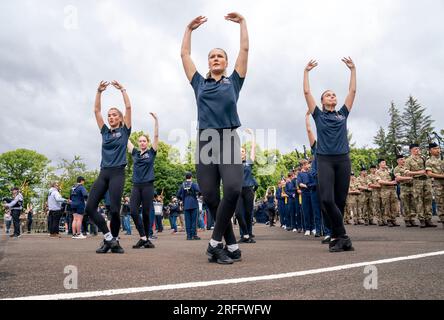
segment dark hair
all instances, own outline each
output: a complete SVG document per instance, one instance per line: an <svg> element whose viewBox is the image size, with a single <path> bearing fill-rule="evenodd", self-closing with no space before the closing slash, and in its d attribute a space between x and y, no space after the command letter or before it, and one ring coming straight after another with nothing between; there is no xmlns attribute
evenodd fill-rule
<svg viewBox="0 0 444 320"><path fill-rule="evenodd" d="M21 190L17 187L14 187L10 190L13 191L18 191Z"/></svg>
<svg viewBox="0 0 444 320"><path fill-rule="evenodd" d="M191 172L187 172L185 176L186 179L191 179L192 177L192 173Z"/></svg>
<svg viewBox="0 0 444 320"><path fill-rule="evenodd" d="M81 183L82 181L86 181L84 180L86 179L81 176L80 175L77 179L77 183Z"/></svg>
<svg viewBox="0 0 444 320"><path fill-rule="evenodd" d="M325 107L323 103L322 102L323 99L325 94L330 91L333 91L329 89L329 90L324 91L321 96L321 98L322 110L325 111Z"/></svg>

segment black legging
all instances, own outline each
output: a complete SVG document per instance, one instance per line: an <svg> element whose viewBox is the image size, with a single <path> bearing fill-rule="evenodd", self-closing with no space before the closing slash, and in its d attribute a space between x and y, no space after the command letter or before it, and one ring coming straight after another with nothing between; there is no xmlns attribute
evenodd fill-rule
<svg viewBox="0 0 444 320"><path fill-rule="evenodd" d="M153 204L154 192L154 187L152 181L151 183L141 184L134 184L132 188L130 203L131 216L139 233L140 237L144 237L149 234L150 220L150 211ZM142 205L142 219L140 219L139 210L141 203Z"/></svg>
<svg viewBox="0 0 444 320"><path fill-rule="evenodd" d="M212 239L219 242L224 238L227 245L232 245L237 243L232 224L231 219L235 211L242 187L243 179L243 167L240 154L240 141L239 137L235 131L228 130L224 132L234 132L231 137L224 137L223 130L200 130L198 136L198 154L196 158L198 162L196 167L197 171L197 180L205 202L206 203L215 222L215 227L212 235ZM220 185L221 179L223 186L223 199L220 198ZM218 139L211 148L210 144L214 138ZM218 137L212 137L217 131ZM218 146L218 150L213 149ZM210 133L210 137L206 136Z"/></svg>
<svg viewBox="0 0 444 320"><path fill-rule="evenodd" d="M325 218L328 220L326 225L331 225L331 237L335 238L346 235L346 231L343 222L343 215L349 188L351 171L351 162L348 154L346 155L329 156L321 155L317 155L318 167L318 177L319 195L322 207L325 211Z"/></svg>
<svg viewBox="0 0 444 320"><path fill-rule="evenodd" d="M240 195L238 201L235 214L237 219L239 223L239 226L243 235L247 235L250 234L251 227L252 223L252 215L254 203L254 192L253 187L243 187Z"/></svg>
<svg viewBox="0 0 444 320"><path fill-rule="evenodd" d="M105 219L97 211L99 203L104 197L105 194L109 189L111 223L111 232L113 237L117 238L119 233L121 223L120 218L121 197L122 197L125 179L125 172L124 166L120 168L107 168L101 169L99 176L92 186L87 202L85 212L92 220L103 234L105 234L109 232Z"/></svg>

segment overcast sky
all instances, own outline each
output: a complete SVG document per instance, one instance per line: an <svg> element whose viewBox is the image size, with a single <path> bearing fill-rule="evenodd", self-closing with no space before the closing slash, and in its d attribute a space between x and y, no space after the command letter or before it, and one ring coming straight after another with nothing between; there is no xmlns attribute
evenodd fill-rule
<svg viewBox="0 0 444 320"><path fill-rule="evenodd" d="M340 104L346 97L350 72L340 60L342 56L351 56L357 65L358 91L353 111L349 119L349 127L358 146L372 146L372 140L379 126L388 126L387 110L392 100L401 109L410 94L417 98L436 121L435 128L444 129L443 93L444 73L444 0L407 1L349 0L270 1L150 0L104 1L18 0L0 2L0 105L3 116L0 132L0 153L18 148L28 148L44 154L56 164L61 158L72 159L74 155L80 155L91 170L99 167L101 138L92 112L97 83L101 80L118 80L125 85L133 105L133 130L153 130L153 124L148 112L158 112L160 124L160 138L166 142L173 129L181 129L193 134L197 115L193 91L184 74L180 58L180 47L185 26L197 15L206 15L209 21L193 33L192 57L201 74L207 73L207 53L214 47L224 48L228 53L231 74L239 47L239 25L224 20L225 13L237 11L246 17L250 37L250 56L248 73L238 104L239 115L244 128L263 129L277 129L277 147L284 153L307 144L304 125L305 102L302 92L303 69L310 58L316 58L320 64L311 74L312 91L317 98L326 88L336 91ZM121 95L115 88L104 92L102 103L104 117L109 106L124 107Z"/></svg>

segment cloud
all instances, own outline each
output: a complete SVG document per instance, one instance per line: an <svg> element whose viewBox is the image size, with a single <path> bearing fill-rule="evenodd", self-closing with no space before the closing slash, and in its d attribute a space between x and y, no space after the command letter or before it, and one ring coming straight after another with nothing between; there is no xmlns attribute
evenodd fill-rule
<svg viewBox="0 0 444 320"><path fill-rule="evenodd" d="M0 152L23 148L33 149L48 156L53 162L79 154L90 168L98 168L100 161L100 136L93 114L94 94L99 81L117 79L127 87L133 106L133 130L153 131L153 123L148 114L152 110L159 114L161 139L165 140L173 129L183 129L191 135L197 115L193 92L184 75L180 58L180 46L186 24L197 15L207 15L210 21L193 33L192 56L199 71L204 74L207 69L207 54L212 47L224 47L228 53L231 73L239 46L239 26L223 19L224 14L235 10L246 16L250 35L249 71L239 101L239 115L244 127L277 129L277 147L286 153L307 143L303 119L306 107L302 91L302 70L309 59L317 58L320 66L311 73L312 90L316 98L326 89L336 90L340 101L344 99L348 88L349 72L339 59L343 56L352 56L358 67L358 95L349 122L349 127L358 146L371 146L378 127L388 124L387 110L392 100L401 109L410 94L414 95L432 116L438 129L444 128L444 116L440 103L443 99L442 85L444 45L442 38L444 27L440 15L444 8L441 0L411 1L354 1L348 0L326 1L231 1L217 2L200 0L184 1L77 1L67 2L51 0L37 4L31 1L3 2L0 6L0 19L9 27L0 29L0 104L4 117L0 132ZM104 112L111 106L124 106L119 91L109 89L104 93L102 107ZM74 30L63 28L67 18L64 8L72 4L77 11L78 28Z"/></svg>

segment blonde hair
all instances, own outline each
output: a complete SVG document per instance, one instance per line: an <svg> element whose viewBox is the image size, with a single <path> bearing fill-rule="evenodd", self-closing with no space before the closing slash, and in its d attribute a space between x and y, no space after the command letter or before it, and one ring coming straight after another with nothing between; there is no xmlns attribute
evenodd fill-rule
<svg viewBox="0 0 444 320"><path fill-rule="evenodd" d="M147 141L148 145L150 142L150 138L148 134L142 134L138 139L142 138L140 137L145 137Z"/></svg>
<svg viewBox="0 0 444 320"><path fill-rule="evenodd" d="M221 48L215 48L213 49L209 52L208 57L209 58L212 51L215 50L219 50L223 52L226 60L228 63L228 56L225 50ZM209 79L211 76L211 71L208 71L207 75L206 73L206 79ZM223 75L226 76L227 74L226 70L225 68Z"/></svg>
<svg viewBox="0 0 444 320"><path fill-rule="evenodd" d="M123 127L124 123L124 118L123 114L119 109L115 107L111 107L108 111L108 113L112 110L118 111L116 112L120 115L119 116L121 119L119 126L119 127Z"/></svg>

